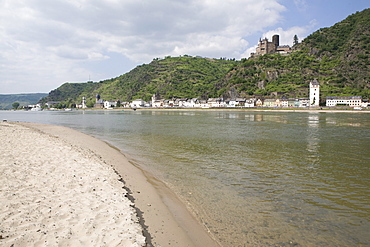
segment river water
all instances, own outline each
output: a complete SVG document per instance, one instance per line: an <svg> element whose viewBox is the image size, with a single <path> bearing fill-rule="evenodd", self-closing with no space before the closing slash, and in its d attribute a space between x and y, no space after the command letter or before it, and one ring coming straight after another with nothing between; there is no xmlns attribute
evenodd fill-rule
<svg viewBox="0 0 370 247"><path fill-rule="evenodd" d="M25 112L0 111L0 119L45 123L70 127L109 142L123 151L136 163L155 174L180 196L203 223L225 247L246 246L370 246L370 114L352 113L220 111L156 111L144 110L132 111L121 111Z"/></svg>

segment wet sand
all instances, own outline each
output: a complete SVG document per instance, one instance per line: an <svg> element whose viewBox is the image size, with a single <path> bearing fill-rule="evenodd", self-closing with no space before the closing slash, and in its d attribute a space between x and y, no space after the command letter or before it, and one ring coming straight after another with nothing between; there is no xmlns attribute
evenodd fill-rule
<svg viewBox="0 0 370 247"><path fill-rule="evenodd" d="M33 246L59 245L68 246L82 245L95 246L218 246L205 227L197 221L179 198L160 181L150 174L128 160L119 150L100 140L68 128L50 125L27 123L1 122L0 127L0 136L2 141L0 161L1 176L0 205L2 209L0 216L0 245Z"/></svg>

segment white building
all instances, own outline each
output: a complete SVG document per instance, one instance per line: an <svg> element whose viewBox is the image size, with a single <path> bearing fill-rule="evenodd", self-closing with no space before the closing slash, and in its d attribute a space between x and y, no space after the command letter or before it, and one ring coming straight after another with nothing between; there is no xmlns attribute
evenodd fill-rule
<svg viewBox="0 0 370 247"><path fill-rule="evenodd" d="M198 98L194 98L190 99L185 102L184 102L183 106L186 107L196 107L196 106L198 103Z"/></svg>
<svg viewBox="0 0 370 247"><path fill-rule="evenodd" d="M224 98L210 98L209 97L208 102L209 107L215 108L224 107L225 105L223 99Z"/></svg>
<svg viewBox="0 0 370 247"><path fill-rule="evenodd" d="M298 101L298 107L308 107L310 106L309 102L310 104L310 100L306 98L299 98Z"/></svg>
<svg viewBox="0 0 370 247"><path fill-rule="evenodd" d="M177 102L177 106L180 107L186 107L188 101L189 100L185 98L181 98L176 100Z"/></svg>
<svg viewBox="0 0 370 247"><path fill-rule="evenodd" d="M255 107L255 99L248 99L250 100L246 100L245 103L245 107L251 108L249 107Z"/></svg>
<svg viewBox="0 0 370 247"><path fill-rule="evenodd" d="M84 109L86 109L87 108L86 103L86 98L84 97L82 97L82 104L81 108Z"/></svg>
<svg viewBox="0 0 370 247"><path fill-rule="evenodd" d="M145 101L141 99L137 99L133 101L132 101L130 106L133 108L140 107L144 107L145 103Z"/></svg>
<svg viewBox="0 0 370 247"><path fill-rule="evenodd" d="M201 108L210 108L209 104L208 104L207 100L198 100L195 105L194 107Z"/></svg>
<svg viewBox="0 0 370 247"><path fill-rule="evenodd" d="M225 103L226 103L226 107L232 107L232 108L236 107L238 103L236 99L227 99Z"/></svg>
<svg viewBox="0 0 370 247"><path fill-rule="evenodd" d="M339 106L359 107L363 106L362 105L362 96L329 96L327 97L326 98L326 106L330 107Z"/></svg>
<svg viewBox="0 0 370 247"><path fill-rule="evenodd" d="M112 108L117 106L117 102L115 101L104 101L104 108L107 109Z"/></svg>
<svg viewBox="0 0 370 247"><path fill-rule="evenodd" d="M281 99L280 104L281 102L281 107L285 108L289 107L289 100L285 98L283 99Z"/></svg>
<svg viewBox="0 0 370 247"><path fill-rule="evenodd" d="M309 94L309 98L310 102L309 105L314 107L318 107L319 106L320 98L320 83L316 80L318 79L314 79L314 80L310 82Z"/></svg>

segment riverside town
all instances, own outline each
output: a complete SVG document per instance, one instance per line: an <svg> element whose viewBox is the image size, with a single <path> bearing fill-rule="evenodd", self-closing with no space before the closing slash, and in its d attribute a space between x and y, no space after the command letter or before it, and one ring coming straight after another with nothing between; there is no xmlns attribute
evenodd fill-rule
<svg viewBox="0 0 370 247"><path fill-rule="evenodd" d="M232 99L214 98L210 98L207 100L203 100L196 98L186 99L188 98L159 99L153 94L151 101L147 102L141 99L136 99L130 102L123 102L119 100L111 101L101 99L99 93L96 97L96 101L93 108L98 109L129 108L174 108L295 108L319 108L320 96L320 83L315 79L309 83L309 98L289 98L285 97L270 99L272 98L236 98ZM349 107L355 110L360 110L369 106L368 100L364 99L360 96L328 96L326 99L326 107ZM47 102L43 108L40 104L34 105L29 105L27 109L34 110L41 110L45 108L52 110L54 105L60 103L56 101L51 102ZM74 106L78 109L87 109L85 96L83 98L81 104Z"/></svg>

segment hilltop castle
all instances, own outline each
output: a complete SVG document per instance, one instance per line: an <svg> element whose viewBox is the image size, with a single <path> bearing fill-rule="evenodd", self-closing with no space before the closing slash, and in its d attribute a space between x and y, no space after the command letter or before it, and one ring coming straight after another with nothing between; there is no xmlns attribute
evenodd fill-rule
<svg viewBox="0 0 370 247"><path fill-rule="evenodd" d="M288 45L280 45L279 42L279 35L276 35L272 36L272 42L269 42L267 38L260 40L262 39L260 39L255 53L251 53L251 57L256 57L261 55L278 53L282 54L286 54L291 52L291 47Z"/></svg>

